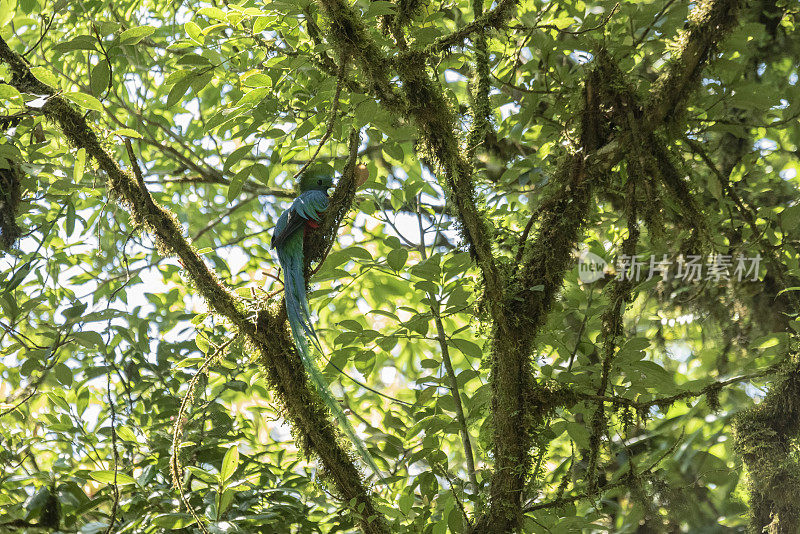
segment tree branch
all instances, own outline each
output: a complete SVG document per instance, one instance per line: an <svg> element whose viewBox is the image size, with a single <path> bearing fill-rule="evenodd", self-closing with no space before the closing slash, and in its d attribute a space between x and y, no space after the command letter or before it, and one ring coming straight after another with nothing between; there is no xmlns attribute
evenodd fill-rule
<svg viewBox="0 0 800 534"><path fill-rule="evenodd" d="M384 519L375 507L372 498L350 456L340 445L326 409L315 392L308 385L301 363L289 338L285 324L285 315L261 312L258 325L250 320L243 306L227 289L184 237L182 229L174 215L148 198L131 175L123 171L111 155L103 148L97 135L87 124L84 118L51 88L35 78L22 58L10 49L5 40L0 39L0 60L8 64L12 73L11 84L22 92L50 96L40 110L47 117L57 123L72 145L85 148L109 178L109 195L130 210L134 223L154 234L161 253L177 255L198 290L215 312L224 318L255 347L266 370L269 381L286 410L287 415L299 432L302 447L318 456L339 494L347 502L353 501L360 510L361 529L370 534L383 534L388 532Z"/></svg>

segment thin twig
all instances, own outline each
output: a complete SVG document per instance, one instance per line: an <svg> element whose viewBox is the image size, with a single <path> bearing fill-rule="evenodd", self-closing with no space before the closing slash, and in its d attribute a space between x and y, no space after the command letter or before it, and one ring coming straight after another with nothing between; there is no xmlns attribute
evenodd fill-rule
<svg viewBox="0 0 800 534"><path fill-rule="evenodd" d="M133 172L141 192L148 203L152 206L154 206L153 200L145 184L140 166L134 152L131 142L129 138L124 138L124 141L131 166Z"/></svg>
<svg viewBox="0 0 800 534"><path fill-rule="evenodd" d="M193 508L184 493L182 478L183 467L180 462L179 454L179 450L181 446L184 425L182 421L188 407L191 401L191 397L199 379L211 366L219 357L224 349L234 341L237 337L233 337L215 349L211 354L207 356L196 374L193 376L188 385L188 389L182 400L178 411L173 429L173 436L171 449L170 470L173 478L173 482L178 491L180 499L200 528L205 534L209 533L202 521Z"/></svg>
<svg viewBox="0 0 800 534"><path fill-rule="evenodd" d="M437 333L437 340L440 346L443 364L450 383L450 388L463 445L469 479L474 491L478 491L479 487L475 469L474 458L469 431L461 400L458 382L450 356L445 330L441 318L439 301L432 291L427 291L428 297ZM423 260L427 259L427 254L425 242L425 236L420 209L420 198L418 194L417 201L417 216L420 235L420 243L418 249Z"/></svg>
<svg viewBox="0 0 800 534"><path fill-rule="evenodd" d="M23 58L31 52L38 47L47 34L54 20L56 13L54 13L43 29L41 34L39 38L35 44L31 46L28 50L21 54ZM42 13L42 19L44 16Z"/></svg>
<svg viewBox="0 0 800 534"><path fill-rule="evenodd" d="M573 35L579 35L594 31L604 27L619 8L619 3L616 3L604 20L592 27L580 30L573 30L575 31L559 28L558 26L551 24L547 24L537 25L532 27L523 25L509 26L509 29L516 30L526 30L549 29L563 33Z"/></svg>
<svg viewBox="0 0 800 534"><path fill-rule="evenodd" d="M212 229L224 219L252 201L257 198L257 195L250 195L242 201L232 206L211 221L195 235L192 241L195 242L199 240L203 235Z"/></svg>

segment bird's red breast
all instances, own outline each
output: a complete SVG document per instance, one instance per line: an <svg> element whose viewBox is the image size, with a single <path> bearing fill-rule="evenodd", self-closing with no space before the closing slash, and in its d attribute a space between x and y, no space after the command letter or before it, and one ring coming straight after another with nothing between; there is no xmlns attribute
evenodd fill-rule
<svg viewBox="0 0 800 534"><path fill-rule="evenodd" d="M304 233L303 231L304 238L308 235L309 231L313 230L319 227L320 223L316 221L309 219L310 220L306 220L304 228Z"/></svg>

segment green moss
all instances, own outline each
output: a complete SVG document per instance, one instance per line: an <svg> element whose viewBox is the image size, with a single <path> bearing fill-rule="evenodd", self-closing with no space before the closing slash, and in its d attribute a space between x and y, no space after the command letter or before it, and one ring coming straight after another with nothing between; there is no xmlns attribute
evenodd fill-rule
<svg viewBox="0 0 800 534"><path fill-rule="evenodd" d="M663 70L664 74L656 81L652 92L654 96L649 104L646 117L653 126L665 119L672 123L686 106L682 105L700 81L700 75L703 65L714 52L717 46L732 29L735 25L741 0L704 0L698 3L690 13L687 28L678 36L676 50Z"/></svg>
<svg viewBox="0 0 800 534"><path fill-rule="evenodd" d="M800 429L800 366L795 355L766 398L758 405L739 414L734 422L734 441L736 451L743 460L749 481L750 530L755 533L764 531L795 534L800 526L800 464L793 452Z"/></svg>
<svg viewBox="0 0 800 534"><path fill-rule="evenodd" d="M0 168L0 248L10 249L15 243L20 236L22 231L16 221L19 204L21 197L20 175L21 171L19 165L14 162L8 162L8 168Z"/></svg>

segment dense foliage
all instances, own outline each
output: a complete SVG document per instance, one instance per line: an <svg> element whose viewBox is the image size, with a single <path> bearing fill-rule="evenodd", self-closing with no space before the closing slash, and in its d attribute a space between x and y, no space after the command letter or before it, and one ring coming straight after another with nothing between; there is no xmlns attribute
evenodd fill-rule
<svg viewBox="0 0 800 534"><path fill-rule="evenodd" d="M797 3L790 0L614 1L269 0L160 2L152 0L3 0L0 4L0 162L0 531L180 532L658 532L797 531L800 524L800 474L796 438L800 429L800 375L795 317L800 233ZM311 304L324 349L317 361L386 478L368 476L308 384L288 336L277 263L268 241L276 219L293 198L296 174L310 160L333 164L339 182L322 228L307 240ZM366 164L370 179L356 191L355 164Z"/></svg>

